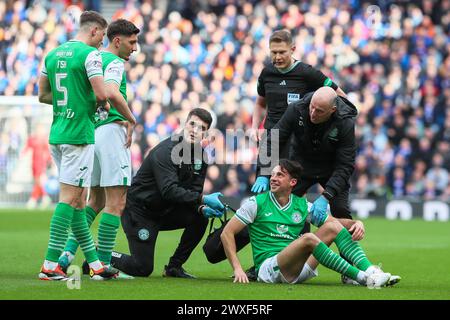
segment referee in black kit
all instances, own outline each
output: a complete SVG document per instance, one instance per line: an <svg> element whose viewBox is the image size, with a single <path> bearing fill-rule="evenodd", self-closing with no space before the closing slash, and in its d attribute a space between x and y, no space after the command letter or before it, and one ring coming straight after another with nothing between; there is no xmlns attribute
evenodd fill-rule
<svg viewBox="0 0 450 320"><path fill-rule="evenodd" d="M112 256L111 265L128 275L145 277L150 275L153 271L154 265L154 252L158 231L184 229L181 239L175 252L164 269L163 277L194 278L181 267L187 260L204 235L208 222L208 218L222 216L224 212L224 206L218 198L222 193L215 193L208 195L202 195L208 164L203 149L200 145L212 123L212 117L207 110L200 108L194 108L189 114L182 134L175 135L164 140L152 149L144 161L133 180L128 192L126 205L121 220L123 229L127 237L131 255L113 252Z"/></svg>
<svg viewBox="0 0 450 320"><path fill-rule="evenodd" d="M257 141L261 140L261 133L258 129L264 114L266 113L264 124L268 136L270 131L281 118L286 110L289 103L299 101L306 93L314 91L323 86L328 86L334 89L338 95L346 97L345 93L329 78L320 71L309 65L295 59L293 55L296 48L293 42L291 34L288 30L278 30L271 35L269 42L270 56L272 64L266 66L262 71L258 79L257 88L258 96L252 119L252 123L251 138ZM263 186L268 184L264 177L259 177L252 188L252 192L258 193L264 191ZM289 142L280 147L280 153L279 158L288 158L289 154ZM258 168L256 174L259 175Z"/></svg>

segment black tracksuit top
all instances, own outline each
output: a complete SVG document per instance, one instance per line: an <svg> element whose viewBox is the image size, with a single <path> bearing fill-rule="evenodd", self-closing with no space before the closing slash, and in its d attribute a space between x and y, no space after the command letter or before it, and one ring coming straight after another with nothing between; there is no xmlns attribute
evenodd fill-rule
<svg viewBox="0 0 450 320"><path fill-rule="evenodd" d="M334 82L319 70L309 65L299 61L295 61L290 71L284 72L281 71L271 64L264 67L258 79L257 88L258 95L266 98L267 112L267 117L264 128L271 129L279 121L286 110L288 105L303 98L308 93L314 91L323 86L331 86L335 91L338 87Z"/></svg>
<svg viewBox="0 0 450 320"><path fill-rule="evenodd" d="M128 191L127 201L132 201L139 205L145 206L148 211L157 212L164 212L175 206L185 206L186 209L197 209L201 202L201 198L208 165L205 161L204 150L197 146L202 154L196 159L193 151L187 161L176 164L172 159L172 153L183 155L183 151L179 152L184 141L182 135L175 135L164 140L152 149L148 155L144 160L140 168L136 174ZM185 151L192 147L190 143Z"/></svg>

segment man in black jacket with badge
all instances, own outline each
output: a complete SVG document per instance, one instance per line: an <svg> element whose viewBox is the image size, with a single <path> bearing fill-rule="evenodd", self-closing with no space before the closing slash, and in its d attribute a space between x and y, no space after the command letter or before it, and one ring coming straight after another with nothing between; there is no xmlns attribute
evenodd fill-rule
<svg viewBox="0 0 450 320"><path fill-rule="evenodd" d="M223 214L224 206L218 198L222 194L216 193L208 195L202 195L207 169L206 155L203 150L200 143L205 137L212 122L212 118L209 112L200 108L195 108L189 114L182 134L175 135L163 141L151 150L133 180L127 196L127 201L121 222L129 243L130 255L113 252L111 265L131 276L148 276L152 273L154 266L154 252L158 231L184 229L180 242L174 254L164 269L163 276L171 277L194 278L181 267L187 260L194 249L202 239L210 217L219 217Z"/></svg>

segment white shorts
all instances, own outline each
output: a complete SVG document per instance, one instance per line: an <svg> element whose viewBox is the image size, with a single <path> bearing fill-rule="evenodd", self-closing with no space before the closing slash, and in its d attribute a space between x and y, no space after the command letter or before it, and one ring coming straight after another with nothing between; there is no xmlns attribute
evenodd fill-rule
<svg viewBox="0 0 450 320"><path fill-rule="evenodd" d="M111 187L112 186L131 186L131 176L132 172L131 167L131 156L130 149L125 147L127 131L125 127L116 123L110 123L99 127L95 131L95 149L94 164L93 168L91 186Z"/></svg>
<svg viewBox="0 0 450 320"><path fill-rule="evenodd" d="M312 270L310 266L306 262L303 267L297 278L290 282L285 279L278 266L277 255L272 257L265 260L260 267L258 273L258 281L268 283L288 283L293 284L305 282L305 281L314 277L318 276L318 270Z"/></svg>
<svg viewBox="0 0 450 320"><path fill-rule="evenodd" d="M94 144L82 145L58 144L60 145L50 145L50 149L51 155L58 168L59 182L74 186L83 187L90 187L94 156Z"/></svg>

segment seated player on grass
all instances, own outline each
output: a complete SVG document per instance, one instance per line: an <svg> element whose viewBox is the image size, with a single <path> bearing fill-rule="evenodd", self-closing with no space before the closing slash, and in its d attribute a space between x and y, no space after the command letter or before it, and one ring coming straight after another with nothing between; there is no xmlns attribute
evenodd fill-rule
<svg viewBox="0 0 450 320"><path fill-rule="evenodd" d="M301 283L318 275L316 268L319 263L354 280L360 284L372 288L393 285L399 281L400 277L383 272L379 267L372 264L359 244L355 240L361 239L364 234L364 229L361 222L348 219L337 219L326 213L319 215L312 214L311 204L307 202L306 198L292 194L292 190L298 181L302 168L298 162L282 159L272 171L270 182L270 191L252 197L243 204L223 230L221 238L227 257L234 271L234 282L249 283L248 278L241 265L236 252L235 235L248 225L254 260L259 281L269 283ZM313 233L307 233L297 237L307 220L319 228ZM328 247L334 242L340 253L356 266L351 265ZM353 230L353 236L349 233L348 229ZM352 228L357 222L360 226Z"/></svg>

